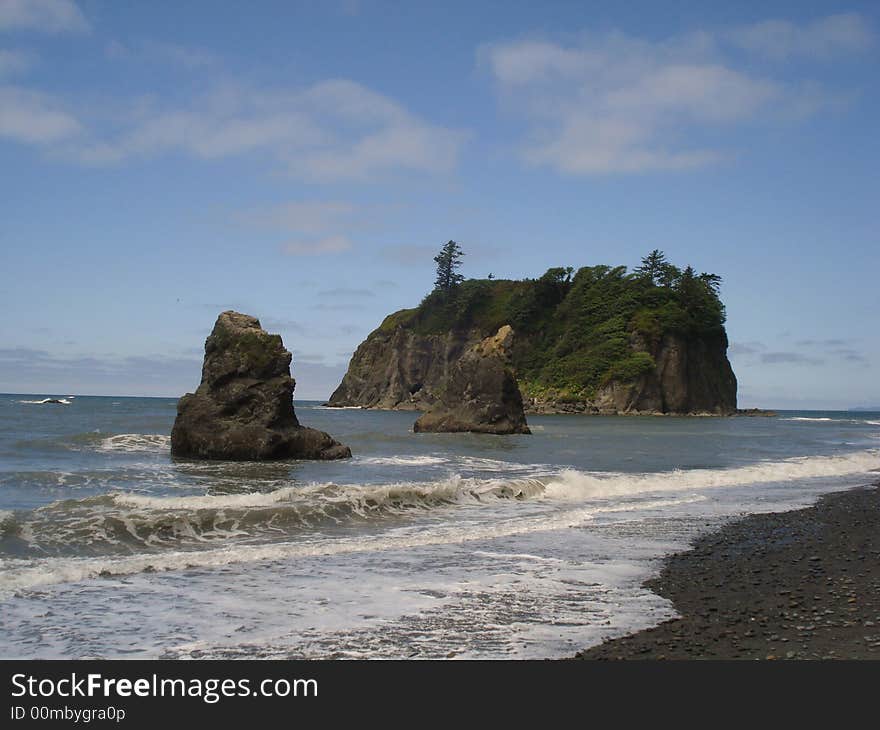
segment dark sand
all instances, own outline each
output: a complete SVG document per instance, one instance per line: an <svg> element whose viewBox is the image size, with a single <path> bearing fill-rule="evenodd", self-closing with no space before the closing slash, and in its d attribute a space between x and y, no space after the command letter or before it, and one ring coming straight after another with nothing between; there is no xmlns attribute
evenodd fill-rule
<svg viewBox="0 0 880 730"><path fill-rule="evenodd" d="M720 530L697 539L690 551L670 556L658 577L645 583L649 589L671 600L682 618L587 649L575 657L583 659L880 659L880 483L873 486L826 495L812 507L790 512L753 515L724 526Z"/></svg>

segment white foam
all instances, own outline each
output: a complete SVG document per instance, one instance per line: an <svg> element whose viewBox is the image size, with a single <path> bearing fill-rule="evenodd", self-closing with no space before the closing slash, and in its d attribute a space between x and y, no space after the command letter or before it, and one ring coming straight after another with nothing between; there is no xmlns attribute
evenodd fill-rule
<svg viewBox="0 0 880 730"><path fill-rule="evenodd" d="M461 468L474 471L503 471L508 473L515 472L528 472L533 473L538 472L555 471L555 469L549 465L539 464L524 464L483 457L477 457L465 456L456 459L455 464Z"/></svg>
<svg viewBox="0 0 880 730"><path fill-rule="evenodd" d="M150 510L250 509L275 508L285 505L334 505L347 504L354 507L403 503L414 505L442 502L455 503L479 502L488 497L535 496L543 492L544 484L536 480L476 480L454 476L437 482L416 483L404 482L381 485L338 485L330 483L321 483L291 487L283 487L270 492L256 492L239 494L199 495L176 497L155 497L126 493L117 493L111 496L117 505Z"/></svg>
<svg viewBox="0 0 880 730"><path fill-rule="evenodd" d="M71 405L70 400L63 398L58 399L56 398L47 398L39 400L20 400L16 402L23 404L58 404Z"/></svg>
<svg viewBox="0 0 880 730"><path fill-rule="evenodd" d="M163 434L119 434L104 439L97 445L97 449L103 451L118 451L137 452L164 451L170 449L170 436Z"/></svg>
<svg viewBox="0 0 880 730"><path fill-rule="evenodd" d="M840 418L818 417L788 417L778 419L783 421L810 422L816 423L829 422L840 424L853 424L880 425L880 421L857 418Z"/></svg>
<svg viewBox="0 0 880 730"><path fill-rule="evenodd" d="M442 464L448 461L448 459L436 456L399 456L377 457L365 457L358 459L359 463L374 465L390 465L394 466L399 465L425 466Z"/></svg>
<svg viewBox="0 0 880 730"><path fill-rule="evenodd" d="M431 482L403 482L373 485L318 483L296 486L281 486L273 491L226 494L201 494L181 496L158 496L121 492L74 502L54 503L36 511L35 516L42 519L37 537L52 542L59 539L111 541L120 535L118 525L125 525L131 535L141 542L212 540L287 533L328 520L341 525L353 518L368 519L456 507L517 509L517 500L532 501L538 505L581 503L620 498L650 498L658 493L690 491L862 474L880 468L880 451L873 450L841 456L799 458L726 469L699 469L642 474L584 472L568 469L548 476L516 478L467 478L457 475ZM112 531L109 537L101 532L105 528ZM65 538L63 527L72 533Z"/></svg>
<svg viewBox="0 0 880 730"><path fill-rule="evenodd" d="M444 544L454 544L577 527L593 519L599 514L660 509L705 500L700 495L681 498L602 507L582 508L557 512L552 514L500 520L492 523L451 523L418 530L404 529L382 534L340 539L322 539L306 542L227 546L223 548L194 551L178 551L113 558L52 558L35 562L21 559L0 560L0 592L15 592L53 584L76 582L109 575L115 576L139 573L146 570L169 571L193 568L216 568L233 564L413 548Z"/></svg>
<svg viewBox="0 0 880 730"><path fill-rule="evenodd" d="M776 462L765 462L727 469L697 469L645 474L595 473L565 470L546 484L545 496L549 498L570 501L657 492L725 487L809 479L821 477L836 477L868 472L880 468L880 450L873 449L845 455L829 456L799 457Z"/></svg>

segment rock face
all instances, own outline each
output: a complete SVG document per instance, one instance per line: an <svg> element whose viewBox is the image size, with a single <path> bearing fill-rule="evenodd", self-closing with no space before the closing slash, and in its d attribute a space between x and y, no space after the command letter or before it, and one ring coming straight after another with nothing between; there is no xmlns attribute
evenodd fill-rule
<svg viewBox="0 0 880 730"><path fill-rule="evenodd" d="M500 434L530 434L523 410L522 398L509 360L514 331L506 324L495 335L484 339L470 347L458 358L440 389L433 407L414 423L414 432L470 432Z"/></svg>
<svg viewBox="0 0 880 730"><path fill-rule="evenodd" d="M689 340L675 334L667 334L653 348L636 338L631 344L634 350L650 352L656 364L656 369L629 382L623 383L613 381L600 388L592 400L579 403L560 403L535 399L528 404L528 410L547 413L570 412L581 412L597 414L652 415L708 415L723 416L736 414L737 381L726 355L727 340Z"/></svg>
<svg viewBox="0 0 880 730"><path fill-rule="evenodd" d="M631 382L612 381L598 390L593 398L578 401L535 398L524 399L526 413L575 413L632 415L685 414L730 415L736 413L737 381L726 355L727 343L726 336L711 340L690 339L669 332L652 346L635 339L629 344L634 351L647 351L654 359L657 368ZM464 352L482 339L485 333L472 330L422 335L402 325L391 330L378 328L359 346L340 385L330 398L329 405L402 410L427 410L437 401L439 390ZM527 353L528 342L518 345Z"/></svg>
<svg viewBox="0 0 880 730"><path fill-rule="evenodd" d="M259 460L291 458L328 460L350 457L351 451L324 432L301 426L295 415L292 399L295 382L290 375L291 353L285 349L280 336L267 333L256 318L230 310L220 314L206 343L201 383L195 393L188 393L181 398L171 436L171 451L174 456L204 459Z"/></svg>
<svg viewBox="0 0 880 730"><path fill-rule="evenodd" d="M358 348L340 385L330 398L329 406L352 406L396 410L427 410L437 399L436 392L451 373L453 367L466 349L482 339L480 332L450 332L440 335L420 335L403 327L398 327L391 332L376 330Z"/></svg>

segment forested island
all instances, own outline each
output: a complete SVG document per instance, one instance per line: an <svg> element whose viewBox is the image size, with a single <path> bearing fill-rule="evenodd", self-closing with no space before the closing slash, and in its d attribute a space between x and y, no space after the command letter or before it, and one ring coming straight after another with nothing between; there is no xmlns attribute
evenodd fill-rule
<svg viewBox="0 0 880 730"><path fill-rule="evenodd" d="M511 355L526 408L531 412L571 412L605 414L675 414L728 415L736 412L736 380L726 354L725 309L719 294L721 277L670 263L661 251L653 250L632 273L624 266L554 267L535 279L464 279L457 271L463 253L457 243L449 240L438 255L435 287L417 307L389 314L356 350L343 381L330 398L329 405L421 410L433 403L458 356L469 346L509 324L517 334Z"/></svg>

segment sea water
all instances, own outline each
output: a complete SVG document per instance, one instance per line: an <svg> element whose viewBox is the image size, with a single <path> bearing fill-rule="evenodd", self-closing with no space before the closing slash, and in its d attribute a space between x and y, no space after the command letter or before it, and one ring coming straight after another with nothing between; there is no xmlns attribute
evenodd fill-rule
<svg viewBox="0 0 880 730"><path fill-rule="evenodd" d="M171 459L169 437L176 399L61 396L0 395L0 658L331 658L536 658L569 656L582 648L675 616L671 603L640 587L669 552L684 549L695 536L741 514L792 509L809 504L823 493L878 481L880 466L880 412L782 412L774 418L530 416L531 435L414 434L415 413L325 408L313 401L295 404L300 422L329 432L352 448L353 459L329 462L224 463Z"/></svg>

